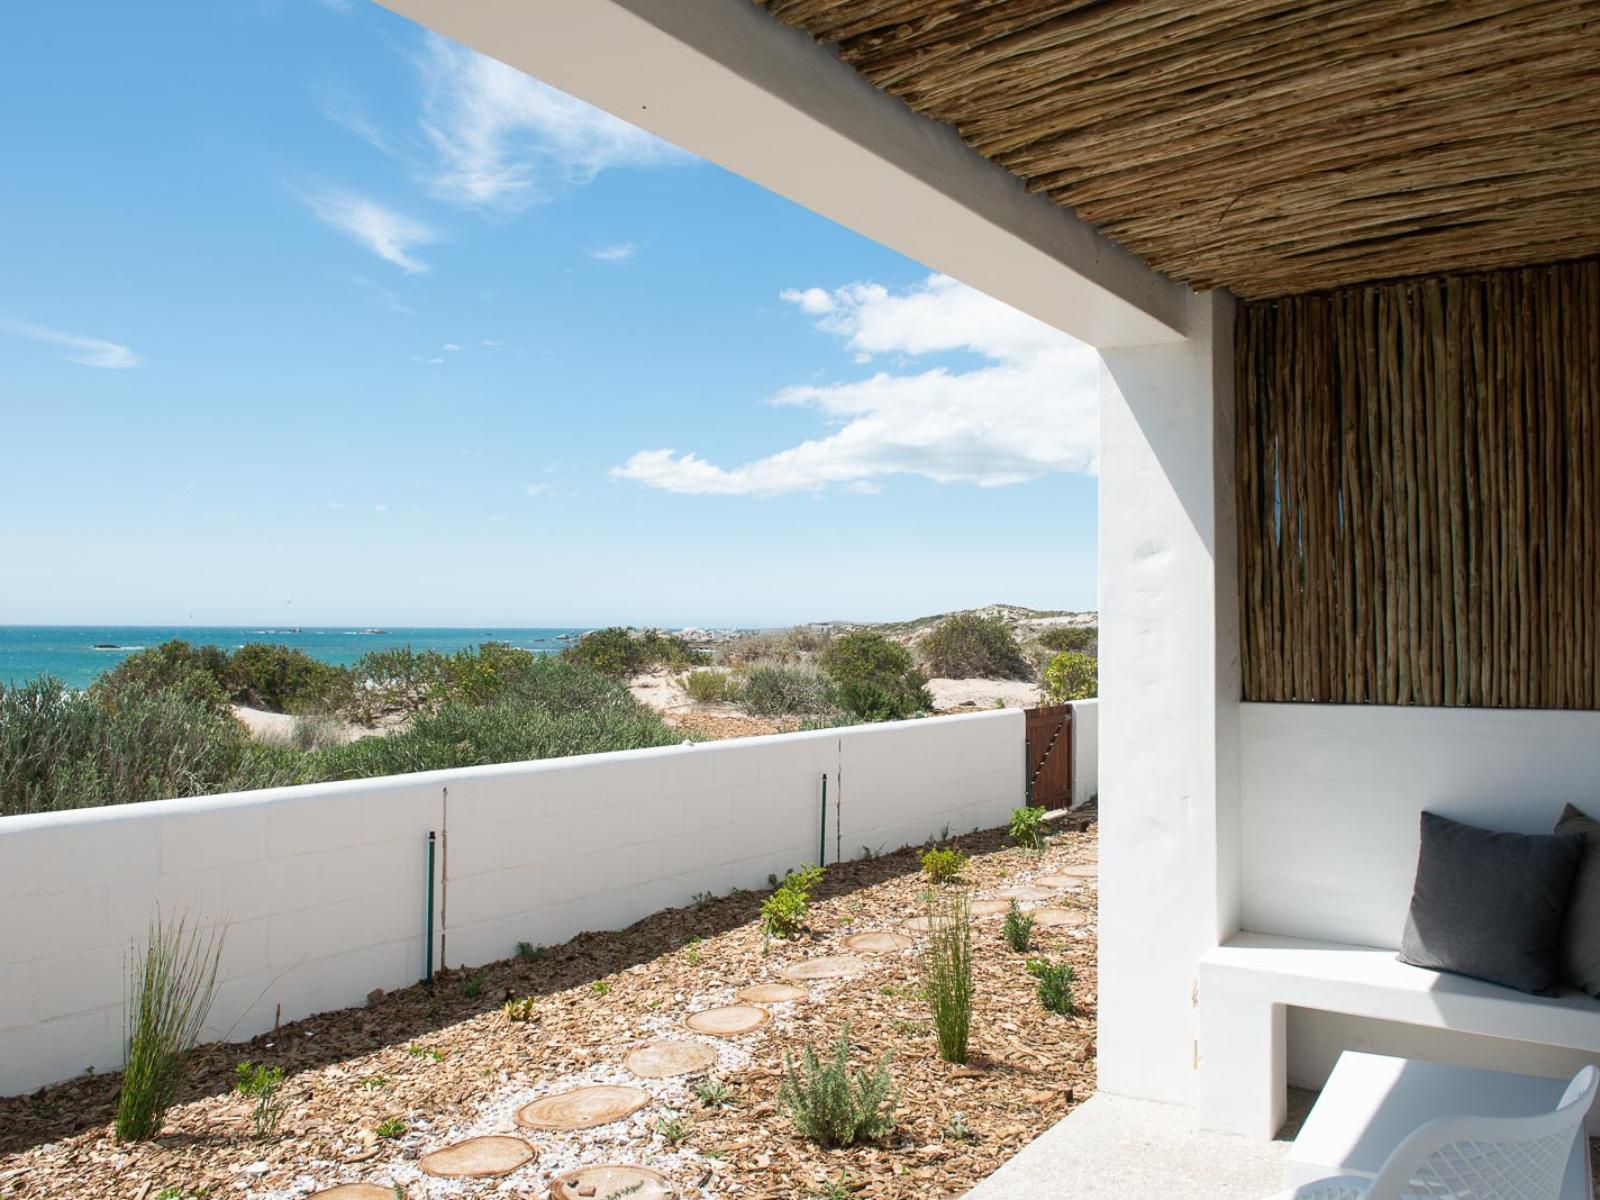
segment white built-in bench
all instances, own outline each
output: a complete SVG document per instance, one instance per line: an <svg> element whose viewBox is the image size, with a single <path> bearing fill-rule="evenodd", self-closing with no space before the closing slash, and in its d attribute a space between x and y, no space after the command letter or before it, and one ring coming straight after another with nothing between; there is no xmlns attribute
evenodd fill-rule
<svg viewBox="0 0 1600 1200"><path fill-rule="evenodd" d="M1263 1139L1271 1138L1284 1123L1287 1091L1286 1015L1289 1008L1312 1009L1600 1054L1600 1002L1576 991L1545 999L1469 978L1416 968L1397 961L1395 950L1243 932L1201 958L1198 977L1200 1120L1204 1128Z"/></svg>

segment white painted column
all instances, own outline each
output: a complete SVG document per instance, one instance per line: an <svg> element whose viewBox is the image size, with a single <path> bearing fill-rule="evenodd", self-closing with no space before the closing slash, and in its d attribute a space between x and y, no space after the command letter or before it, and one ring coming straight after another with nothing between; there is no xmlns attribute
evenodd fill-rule
<svg viewBox="0 0 1600 1200"><path fill-rule="evenodd" d="M1100 553L1100 804L1099 1087L1107 1092L1193 1106L1198 1097L1195 998L1198 958L1238 927L1238 724L1240 689L1233 470L1232 340L1234 304L1225 292L1190 297L1189 337L1180 344L1104 351L1101 397Z"/></svg>

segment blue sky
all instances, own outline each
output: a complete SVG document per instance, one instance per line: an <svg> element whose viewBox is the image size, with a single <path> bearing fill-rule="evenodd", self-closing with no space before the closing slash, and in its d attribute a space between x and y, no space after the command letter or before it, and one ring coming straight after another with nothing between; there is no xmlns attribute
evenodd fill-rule
<svg viewBox="0 0 1600 1200"><path fill-rule="evenodd" d="M342 623L409 625L770 624L832 618L893 618L996 601L1081 609L1095 605L1094 357L1090 351L924 267L360 0L175 0L152 9L110 1L6 9L0 24L0 403L7 519L0 523L0 623Z"/></svg>

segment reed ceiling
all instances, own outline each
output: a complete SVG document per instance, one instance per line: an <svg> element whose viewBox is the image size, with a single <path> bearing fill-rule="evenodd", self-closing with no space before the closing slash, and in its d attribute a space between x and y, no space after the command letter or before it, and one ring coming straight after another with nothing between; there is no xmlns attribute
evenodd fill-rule
<svg viewBox="0 0 1600 1200"><path fill-rule="evenodd" d="M1245 298L1283 296L1374 280L1555 261L1600 254L1600 0L1512 3L1499 0L1349 0L1299 4L1258 0L755 0L780 20L809 32L876 85L932 119L950 124L978 151L1171 277L1201 289L1224 285Z"/></svg>

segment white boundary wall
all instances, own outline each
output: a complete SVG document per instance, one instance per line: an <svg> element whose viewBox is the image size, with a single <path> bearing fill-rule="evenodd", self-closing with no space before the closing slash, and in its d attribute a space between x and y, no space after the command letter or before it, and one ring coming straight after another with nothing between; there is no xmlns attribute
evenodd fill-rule
<svg viewBox="0 0 1600 1200"><path fill-rule="evenodd" d="M473 965L508 957L518 941L555 944L586 930L619 928L701 893L764 886L769 875L818 859L821 777L828 775L827 860L920 842L947 824L956 832L1002 824L1024 795L1023 716L1019 709L988 713L0 819L0 1095L120 1064L125 956L157 908L229 920L219 995L205 1037L243 1039L311 1013L360 1004L371 989L409 986L424 974L427 832L440 833L435 923L438 965Z"/></svg>
<svg viewBox="0 0 1600 1200"><path fill-rule="evenodd" d="M1072 701L1072 809L1081 807L1097 796L1099 791L1098 772L1098 699Z"/></svg>
<svg viewBox="0 0 1600 1200"><path fill-rule="evenodd" d="M1419 816L1424 809L1491 829L1548 833L1567 801L1600 817L1600 712L1246 703L1241 706L1241 926L1246 930L1390 948L1398 947L1412 892L1419 841ZM1288 1020L1290 1081L1319 1087L1342 1049L1372 1050L1484 1067L1569 1075L1584 1057L1554 1049L1295 1009Z"/></svg>

